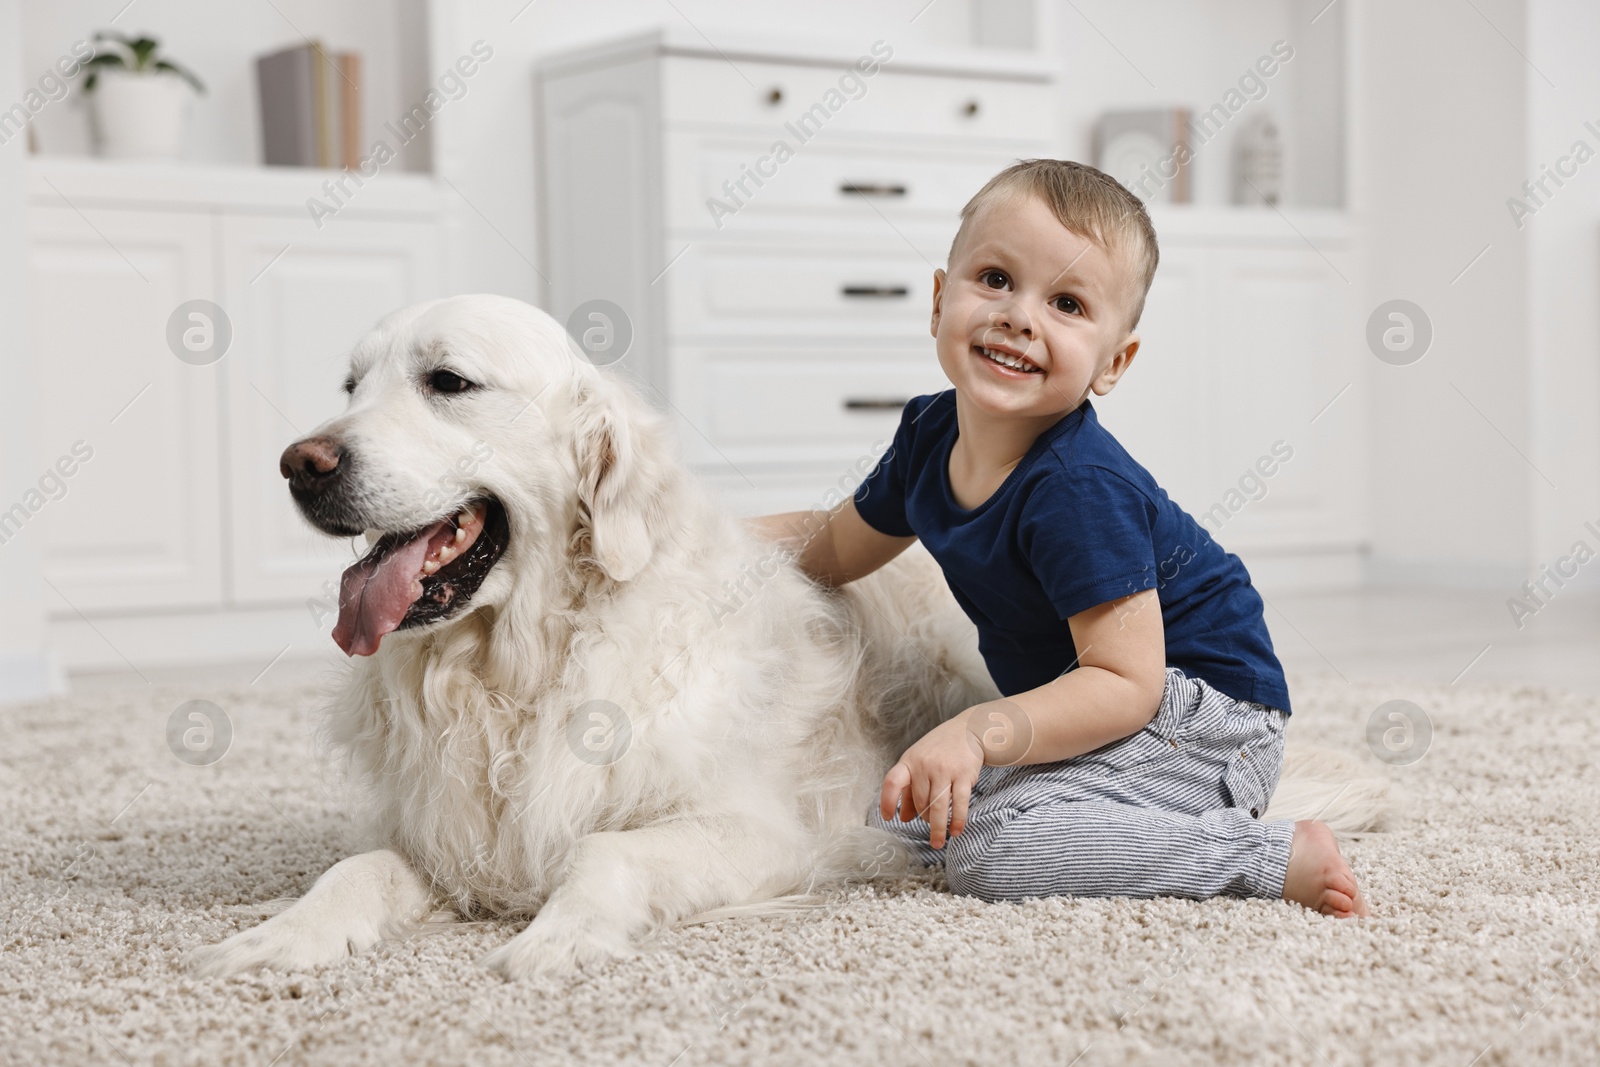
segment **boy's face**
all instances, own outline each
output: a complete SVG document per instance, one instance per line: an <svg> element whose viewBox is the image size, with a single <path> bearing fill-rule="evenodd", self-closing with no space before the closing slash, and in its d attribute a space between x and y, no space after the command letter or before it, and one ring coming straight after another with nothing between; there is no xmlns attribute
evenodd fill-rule
<svg viewBox="0 0 1600 1067"><path fill-rule="evenodd" d="M1108 393L1133 360L1140 338L1127 327L1137 283L1123 254L1114 254L1065 228L1041 199L1031 196L1018 196L988 204L974 217L945 270L935 270L931 329L942 368L959 393L990 415L1046 417L1075 409L1092 389L1098 396ZM1002 366L986 353L1025 360L1025 370Z"/></svg>

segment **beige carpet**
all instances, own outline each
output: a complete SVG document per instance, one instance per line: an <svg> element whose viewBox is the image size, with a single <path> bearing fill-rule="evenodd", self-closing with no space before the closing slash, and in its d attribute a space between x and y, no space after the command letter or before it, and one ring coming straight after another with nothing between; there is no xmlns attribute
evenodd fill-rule
<svg viewBox="0 0 1600 1067"><path fill-rule="evenodd" d="M344 808L313 755L307 721L314 690L149 691L0 710L0 881L5 917L0 954L0 1062L206 1064L707 1064L845 1062L878 1064L1369 1063L1513 1064L1600 1061L1600 942L1592 887L1600 876L1596 757L1600 702L1536 688L1346 684L1336 679L1291 675L1296 708L1289 737L1358 752L1408 800L1397 829L1346 845L1375 913L1364 921L1334 921L1278 901L1061 899L997 906L948 895L938 874L856 888L825 916L687 928L667 935L652 952L574 981L504 985L475 964L515 928L461 925L316 972L196 981L174 967L178 953L256 921L230 907L300 892L351 845ZM1369 756L1363 734L1372 708L1396 696L1418 702L1436 725L1431 750L1413 767L1390 767ZM236 730L229 753L212 767L179 763L165 741L170 711L197 696L226 708Z"/></svg>

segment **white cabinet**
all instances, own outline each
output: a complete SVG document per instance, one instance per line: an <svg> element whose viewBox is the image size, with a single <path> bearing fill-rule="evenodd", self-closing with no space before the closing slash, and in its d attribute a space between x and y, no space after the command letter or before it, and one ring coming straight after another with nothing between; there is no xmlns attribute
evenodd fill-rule
<svg viewBox="0 0 1600 1067"><path fill-rule="evenodd" d="M806 337L819 341L838 339L856 342L865 337L904 341L928 332L932 269L911 249L861 249L729 243L701 245L697 254L692 250L663 280L670 310L669 337Z"/></svg>
<svg viewBox="0 0 1600 1067"><path fill-rule="evenodd" d="M429 179L384 173L319 228L305 206L331 171L210 168L38 159L30 161L30 286L42 461L54 462L80 440L94 453L65 480L65 493L30 516L20 536L37 537L53 617L76 636L85 618L114 638L112 650L64 642L66 666L126 665L121 657L149 661L128 649L146 631L196 643L176 658L205 658L219 619L271 608L293 609L308 645L317 637L304 604L334 588L352 547L317 534L298 519L277 467L285 445L342 409L345 362L351 346L383 316L409 303L441 294L439 202ZM233 333L224 357L204 366L179 359L168 344L168 320L179 305L200 298L220 305ZM255 655L263 645L236 627L229 639Z"/></svg>
<svg viewBox="0 0 1600 1067"><path fill-rule="evenodd" d="M683 418L701 431L683 441L691 462L714 468L720 459L738 469L760 470L769 465L808 464L831 472L854 460L870 442L881 441L880 452L892 439L906 398L949 388L940 368L924 348L899 350L850 346L833 349L773 348L753 358L747 350L713 345L685 345L678 348L676 366L681 387Z"/></svg>
<svg viewBox="0 0 1600 1067"><path fill-rule="evenodd" d="M928 334L933 271L942 266L963 204L988 178L1018 158L1048 154L1055 129L1049 68L1014 53L919 53L882 43L855 54L804 51L766 42L743 42L724 54L669 29L546 60L538 77L547 308L561 320L590 299L612 300L630 318L636 340L619 367L652 386L657 404L672 416L689 462L739 511L749 513L812 506L830 490L847 493L892 437L905 399L947 387Z"/></svg>
<svg viewBox="0 0 1600 1067"><path fill-rule="evenodd" d="M33 539L46 578L49 609L55 613L147 607L167 608L218 603L223 589L219 459L221 445L218 367L190 365L175 358L165 342L168 316L186 299L214 297L213 234L208 217L160 211L102 210L88 216L68 206L42 206L30 211L30 322L37 389L38 458L51 466L72 455L75 442L91 458L56 469L73 468L18 534Z"/></svg>
<svg viewBox="0 0 1600 1067"><path fill-rule="evenodd" d="M734 217L775 230L807 229L816 221L845 221L853 228L916 223L944 226L996 171L993 154L937 147L915 148L880 142L864 153L856 143L836 141L807 144L779 167L775 160L763 169L775 172L758 187L751 181L746 184L752 193ZM668 227L691 231L718 222L707 202L715 199L731 203L722 183L739 177L769 154L774 140L742 134L712 134L696 131L668 133L665 138L666 161L665 192Z"/></svg>
<svg viewBox="0 0 1600 1067"><path fill-rule="evenodd" d="M1213 422L1207 416L1210 394L1215 378L1214 370L1200 354L1211 351L1213 336L1208 250L1161 243L1159 265L1138 326L1142 344L1129 371L1108 396L1091 398L1101 422L1180 504L1192 512L1196 501L1205 498L1214 480L1209 444Z"/></svg>
<svg viewBox="0 0 1600 1067"><path fill-rule="evenodd" d="M1360 406L1361 380L1370 357L1350 316L1348 234L1344 217L1332 212L1303 212L1292 222L1273 213L1166 209L1154 213L1162 257L1139 330L1143 344L1132 368L1110 395L1093 400L1103 422L1169 493L1229 550L1244 553L1252 569L1279 586L1355 583L1366 530L1359 475L1365 460Z"/></svg>

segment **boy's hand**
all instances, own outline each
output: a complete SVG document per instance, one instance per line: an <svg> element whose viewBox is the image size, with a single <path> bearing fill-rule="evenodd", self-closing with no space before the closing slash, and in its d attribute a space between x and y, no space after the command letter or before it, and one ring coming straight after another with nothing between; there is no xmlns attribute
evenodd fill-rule
<svg viewBox="0 0 1600 1067"><path fill-rule="evenodd" d="M908 749L885 776L880 799L880 813L885 820L893 820L897 803L902 823L921 815L930 825L930 847L937 849L945 845L947 822L950 837L958 835L964 827L971 790L985 762L983 749L978 737L973 734L964 713L948 720L931 730Z"/></svg>

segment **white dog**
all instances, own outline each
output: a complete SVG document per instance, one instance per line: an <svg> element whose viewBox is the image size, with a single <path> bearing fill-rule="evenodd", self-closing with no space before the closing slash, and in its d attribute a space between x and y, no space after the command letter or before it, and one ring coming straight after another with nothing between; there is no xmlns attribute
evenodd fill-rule
<svg viewBox="0 0 1600 1067"><path fill-rule="evenodd" d="M366 534L373 550L345 574L335 638L357 660L330 713L329 728L370 797L375 850L337 863L296 904L257 927L190 954L190 967L208 974L325 964L412 929L441 905L465 917L532 917L532 923L485 961L506 978L556 972L630 953L639 937L698 915L760 913L783 900L807 902L825 885L904 866L905 847L865 822L886 770L911 742L955 711L998 696L978 653L975 634L927 553L916 546L873 574L832 592L812 584L782 552L717 504L678 459L669 426L623 377L588 364L550 316L516 300L478 295L425 303L391 315L356 347L351 360L348 410L284 453L283 471L304 517L330 535ZM1319 796L1287 780L1279 791L1307 809ZM1344 809L1320 815L1338 827Z"/></svg>

